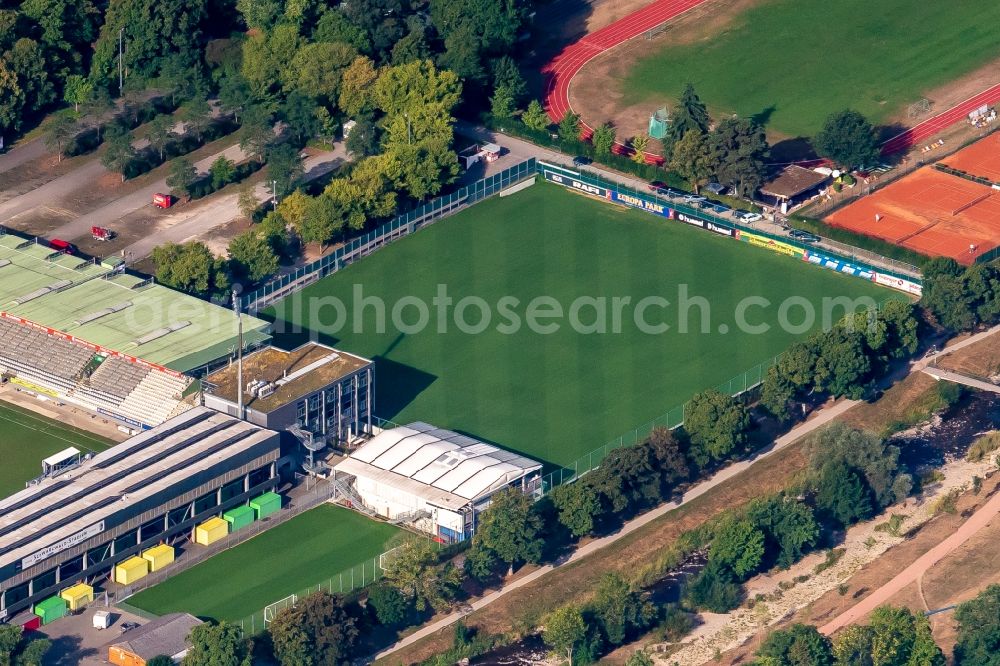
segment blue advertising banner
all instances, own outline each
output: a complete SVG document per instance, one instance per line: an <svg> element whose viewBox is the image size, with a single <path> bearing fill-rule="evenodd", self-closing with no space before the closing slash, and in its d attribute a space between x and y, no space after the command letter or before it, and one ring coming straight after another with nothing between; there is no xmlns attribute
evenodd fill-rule
<svg viewBox="0 0 1000 666"><path fill-rule="evenodd" d="M836 271L868 280L874 280L874 272L826 255L810 250L805 252L804 256L804 260L816 265Z"/></svg>

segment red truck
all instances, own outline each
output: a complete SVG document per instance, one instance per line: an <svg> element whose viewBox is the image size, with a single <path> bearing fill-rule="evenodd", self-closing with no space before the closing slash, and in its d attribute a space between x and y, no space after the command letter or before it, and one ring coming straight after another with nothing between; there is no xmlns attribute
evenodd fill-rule
<svg viewBox="0 0 1000 666"><path fill-rule="evenodd" d="M70 242L57 238L49 239L49 244L51 248L60 252L70 255L75 255L77 252L77 248Z"/></svg>
<svg viewBox="0 0 1000 666"><path fill-rule="evenodd" d="M115 236L115 232L108 228L97 226L92 226L91 230L92 236L95 240L104 241L111 241Z"/></svg>
<svg viewBox="0 0 1000 666"><path fill-rule="evenodd" d="M173 203L173 199L172 195L168 194L159 193L155 193L153 196L153 204L158 207L165 209L171 207Z"/></svg>

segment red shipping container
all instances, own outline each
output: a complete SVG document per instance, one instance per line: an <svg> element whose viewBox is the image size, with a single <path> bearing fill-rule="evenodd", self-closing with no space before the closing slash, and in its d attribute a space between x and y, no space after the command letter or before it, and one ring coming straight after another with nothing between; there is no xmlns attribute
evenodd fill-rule
<svg viewBox="0 0 1000 666"><path fill-rule="evenodd" d="M33 631L38 630L41 626L41 618L33 613L25 612L14 617L11 621L12 625L21 627L23 632Z"/></svg>
<svg viewBox="0 0 1000 666"><path fill-rule="evenodd" d="M163 208L168 208L173 204L173 199L171 195L159 193L155 193L153 196L153 204L158 207Z"/></svg>

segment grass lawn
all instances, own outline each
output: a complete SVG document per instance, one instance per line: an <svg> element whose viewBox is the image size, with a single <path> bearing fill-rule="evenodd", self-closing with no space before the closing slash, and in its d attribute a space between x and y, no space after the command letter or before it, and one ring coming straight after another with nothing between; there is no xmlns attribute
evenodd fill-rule
<svg viewBox="0 0 1000 666"><path fill-rule="evenodd" d="M794 295L818 304L822 297L869 295L880 301L892 297L888 290L680 223L597 201L553 185L539 184L508 198L492 198L367 257L277 305L276 316L315 331L331 328L319 339L376 359L374 414L403 423L418 419L463 432L554 464L567 464L686 401L697 391L720 384L780 352L801 335L776 329L779 302ZM644 332L634 324L636 308L624 308L620 332L614 333L614 312L607 313L607 333L577 333L564 318L555 333L538 333L523 325L516 334L497 330L505 321L496 305L503 296L520 299L514 310L525 322L528 302L539 296L553 297L567 312L577 297L607 298L628 297L634 306L647 296L663 296L674 305L684 284L690 297L703 296L710 304L709 332L701 333L701 308L689 307L690 333L678 331L680 307L648 308L645 321L672 326L664 335ZM376 309L350 307L355 284L362 285L364 296L382 296L388 313L403 296L417 296L429 304L432 325L418 334L400 333L387 318L384 332L376 332ZM485 332L476 335L459 331L452 315L464 296L481 296L492 308L492 322ZM772 324L768 334L736 333L736 305L747 296L767 297L773 305L748 311L749 322ZM455 303L446 320L447 332L437 333L437 308L430 303L442 283ZM330 296L347 303L347 325L334 334L331 325L337 317ZM597 321L594 307L583 307L578 318L587 325ZM470 306L463 317L470 324L480 322L479 309ZM406 307L404 325L416 321L415 307ZM363 317L364 327L355 329L353 316Z"/></svg>
<svg viewBox="0 0 1000 666"><path fill-rule="evenodd" d="M386 550L405 533L398 528L371 520L347 509L323 504L298 516L130 598L129 604L159 615L174 612L188 612L200 617L221 620L239 620L261 610L267 605L322 582L366 560L369 577L373 569L371 560Z"/></svg>
<svg viewBox="0 0 1000 666"><path fill-rule="evenodd" d="M685 44L673 45L668 40L637 63L622 83L626 103L662 103L664 96L676 99L686 83L691 82L716 118L735 112L743 116L757 116L771 129L789 137L814 135L828 114L850 106L877 122L884 122L929 91L951 81L1000 56L1000 3L971 0L932 2L925 0L842 0L834 3L821 0L762 0L729 23L720 33Z"/></svg>
<svg viewBox="0 0 1000 666"><path fill-rule="evenodd" d="M5 402L0 402L0 458L3 464L0 474L0 498L24 489L25 482L41 474L41 461L52 454L69 447L74 446L85 453L89 451L101 451L109 447L112 443L97 435L65 425L35 413Z"/></svg>

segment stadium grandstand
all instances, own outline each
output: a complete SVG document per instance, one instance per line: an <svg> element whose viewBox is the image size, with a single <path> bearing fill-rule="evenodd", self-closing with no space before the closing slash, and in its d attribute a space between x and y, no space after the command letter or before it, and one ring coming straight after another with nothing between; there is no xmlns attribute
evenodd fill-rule
<svg viewBox="0 0 1000 666"><path fill-rule="evenodd" d="M145 279L53 250L34 241L8 234L0 235L0 370L6 379L22 385L25 389L76 404L137 430L152 428L191 406L181 401L194 381L183 373L195 374L232 354L238 343L238 322L232 311ZM270 340L268 322L243 316L244 348L255 348Z"/></svg>
<svg viewBox="0 0 1000 666"><path fill-rule="evenodd" d="M116 565L160 544L183 549L199 547L192 543L197 526L274 489L280 452L279 434L203 407L196 407L160 425L75 465L61 468L29 485L26 489L0 501L0 621L80 583L94 586L108 579Z"/></svg>

